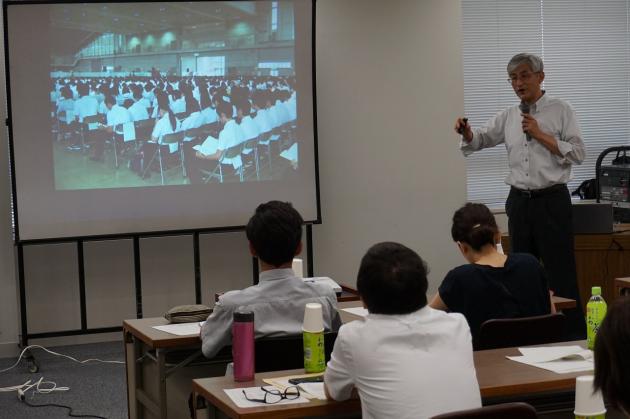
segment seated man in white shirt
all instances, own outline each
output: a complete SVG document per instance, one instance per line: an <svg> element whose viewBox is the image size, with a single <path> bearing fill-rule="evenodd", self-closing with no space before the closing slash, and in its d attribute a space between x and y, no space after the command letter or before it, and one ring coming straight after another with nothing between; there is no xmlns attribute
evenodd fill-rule
<svg viewBox="0 0 630 419"><path fill-rule="evenodd" d="M408 418L421 419L452 411L481 407L480 393L473 362L471 335L465 318L459 314L451 314L433 309L427 305L427 267L423 260L412 250L398 243L386 242L373 245L362 259L357 279L358 292L369 313L364 321L354 321L341 326L325 375L325 390L328 397L337 400L345 400L358 393L361 400L362 418Z"/></svg>
<svg viewBox="0 0 630 419"><path fill-rule="evenodd" d="M223 157L223 153L229 148L241 144L241 136L239 126L233 118L233 107L231 103L220 101L217 105L217 112L220 117L219 123L223 125L217 139L209 135L202 144L188 150L185 147L185 162L190 183L202 183L202 178L201 169L213 170L219 162L227 167L232 166L234 174L242 165L241 155L228 159ZM228 174L228 170L223 170L223 177Z"/></svg>
<svg viewBox="0 0 630 419"><path fill-rule="evenodd" d="M259 205L247 225L246 230L250 252L259 259L260 267L259 283L243 290L228 292L222 295L201 330L202 350L206 357L211 358L223 347L231 343L231 329L234 311L240 309L254 311L255 337L291 335L301 334L305 304L315 302L322 304L324 325L326 331L335 331L339 328L340 320L336 307L336 294L332 288L323 284L308 283L295 276L291 267L294 256L299 254L303 248L301 240L303 219L290 203L277 201L270 202Z"/></svg>
<svg viewBox="0 0 630 419"><path fill-rule="evenodd" d="M104 146L107 138L113 137L119 148L123 143L122 129L115 131L116 126L132 121L132 117L128 110L122 106L116 104L116 100L113 95L106 95L104 102L108 110L106 119L107 124L101 127L103 135L98 137L94 145L94 153L90 158L91 160L98 161L103 161Z"/></svg>
<svg viewBox="0 0 630 419"><path fill-rule="evenodd" d="M132 121L137 121L149 119L149 115L145 104L142 100L142 88L138 86L132 86L134 103L128 108Z"/></svg>

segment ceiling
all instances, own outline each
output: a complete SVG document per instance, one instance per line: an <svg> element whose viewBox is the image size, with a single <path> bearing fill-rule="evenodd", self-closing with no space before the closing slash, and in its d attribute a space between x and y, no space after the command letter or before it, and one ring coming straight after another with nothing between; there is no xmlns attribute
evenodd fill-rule
<svg viewBox="0 0 630 419"><path fill-rule="evenodd" d="M69 3L52 5L50 14L54 37L54 54L72 54L79 50L104 32L132 35L185 28L194 29L199 25L208 28L216 27L216 30L224 30L228 24L243 20L250 21L256 20L256 9L269 8L269 2L238 1L227 2L219 1L191 1L187 2L146 2L124 3Z"/></svg>

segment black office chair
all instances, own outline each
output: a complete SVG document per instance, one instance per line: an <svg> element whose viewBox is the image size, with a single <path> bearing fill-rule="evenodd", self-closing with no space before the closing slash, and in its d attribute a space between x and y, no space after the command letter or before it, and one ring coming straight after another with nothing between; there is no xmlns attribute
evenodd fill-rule
<svg viewBox="0 0 630 419"><path fill-rule="evenodd" d="M513 403L508 403L500 404L473 409L458 411L435 416L431 419L503 419L507 418L512 419L536 419L538 416L536 410L529 404L518 402Z"/></svg>
<svg viewBox="0 0 630 419"><path fill-rule="evenodd" d="M255 367L256 373L304 368L303 341L303 335L295 335L276 337L260 338L255 341ZM326 362L330 361L330 356L337 336L337 332L326 332L324 335L324 350Z"/></svg>
<svg viewBox="0 0 630 419"><path fill-rule="evenodd" d="M488 320L481 325L477 343L475 350L490 349L541 344L560 342L564 341L566 322L565 314L560 313L529 317L502 319L494 319Z"/></svg>

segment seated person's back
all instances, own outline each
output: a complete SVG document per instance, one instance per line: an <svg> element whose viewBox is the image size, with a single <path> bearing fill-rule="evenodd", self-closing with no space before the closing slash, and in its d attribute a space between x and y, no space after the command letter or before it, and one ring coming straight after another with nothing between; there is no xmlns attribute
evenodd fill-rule
<svg viewBox="0 0 630 419"><path fill-rule="evenodd" d="M247 225L246 231L250 246L251 253L259 258L261 271L258 284L239 291L231 291L222 295L201 330L202 350L206 357L212 357L223 347L230 344L232 320L234 311L242 309L254 311L255 337L301 334L305 304L311 302L322 303L325 330L336 331L339 327L340 321L336 306L336 295L333 289L321 284L307 283L295 276L291 268L293 257L301 252L302 216L288 203L272 201L258 207Z"/></svg>
<svg viewBox="0 0 630 419"><path fill-rule="evenodd" d="M426 265L415 252L398 243L381 243L372 247L362 259L357 282L359 293L369 312L365 321L354 321L341 326L325 375L325 388L328 396L336 400L349 399L355 388L361 399L363 418L428 418L445 412L481 407L481 400L473 360L470 331L463 316L439 311L427 306L426 293L427 288Z"/></svg>
<svg viewBox="0 0 630 419"><path fill-rule="evenodd" d="M451 270L446 276L430 304L433 308L462 313L468 321L473 338L473 345L477 346L480 327L483 322L493 319L527 317L548 314L552 309L545 270L533 255L519 253L504 255L498 252L495 244L500 238L497 224L490 210L483 204L468 203L457 211L453 217L452 236L464 256L470 263Z"/></svg>

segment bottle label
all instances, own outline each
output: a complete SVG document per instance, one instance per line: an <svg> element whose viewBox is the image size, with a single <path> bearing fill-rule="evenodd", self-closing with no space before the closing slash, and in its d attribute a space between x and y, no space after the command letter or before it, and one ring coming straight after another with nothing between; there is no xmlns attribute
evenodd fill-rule
<svg viewBox="0 0 630 419"><path fill-rule="evenodd" d="M314 373L323 372L325 368L324 336L323 332L314 333L308 332L303 332L304 358L304 367L306 373Z"/></svg>
<svg viewBox="0 0 630 419"><path fill-rule="evenodd" d="M575 419L605 419L605 414L600 414L602 415L585 416L579 415L575 415Z"/></svg>
<svg viewBox="0 0 630 419"><path fill-rule="evenodd" d="M601 301L590 301L587 305L587 314L586 318L587 328L587 345L588 349L593 349L595 344L596 335L604 318L606 314L607 308L606 304L603 300Z"/></svg>

